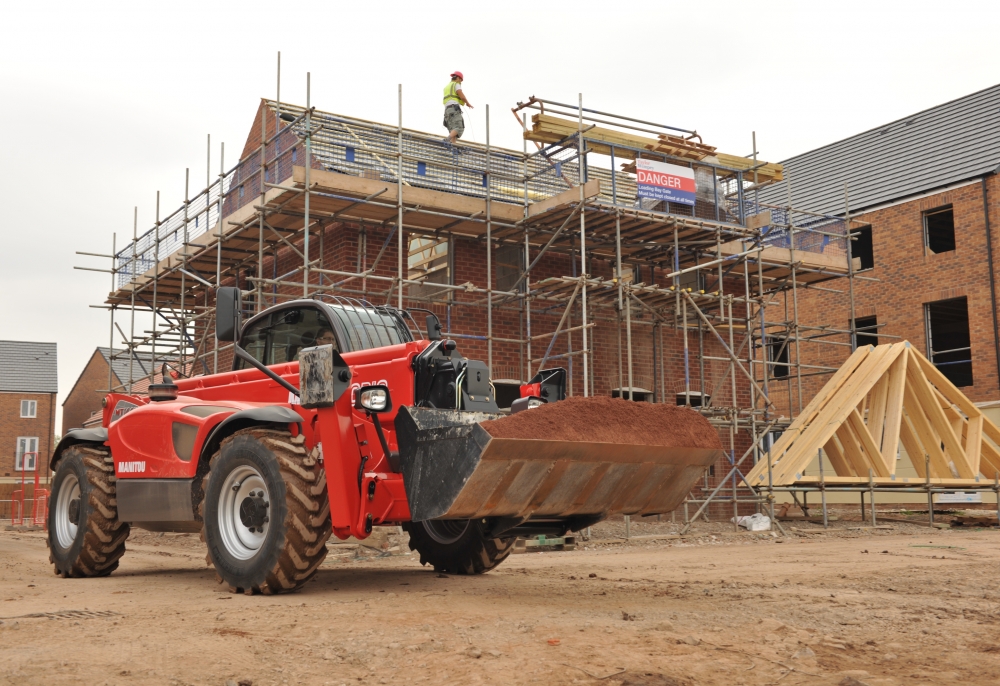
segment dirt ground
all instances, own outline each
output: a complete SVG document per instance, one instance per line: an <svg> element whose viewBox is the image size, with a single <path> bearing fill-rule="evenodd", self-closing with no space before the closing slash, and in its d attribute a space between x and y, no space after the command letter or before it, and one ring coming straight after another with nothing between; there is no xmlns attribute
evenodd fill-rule
<svg viewBox="0 0 1000 686"><path fill-rule="evenodd" d="M996 530L942 530L895 522L874 530L840 518L826 534L815 523L786 524L790 537L732 532L732 525L699 523L688 537L669 536L677 527L667 522L632 524L632 541L622 543L623 522L602 523L576 551L515 554L492 573L476 577L443 576L421 567L394 529L382 529L367 546L336 544L314 580L298 593L274 597L232 595L216 584L197 536L133 532L120 568L106 579L61 580L52 573L42 533L0 531L0 684L254 684L605 684L609 686L668 686L706 684L870 684L1000 684L1000 533Z"/></svg>

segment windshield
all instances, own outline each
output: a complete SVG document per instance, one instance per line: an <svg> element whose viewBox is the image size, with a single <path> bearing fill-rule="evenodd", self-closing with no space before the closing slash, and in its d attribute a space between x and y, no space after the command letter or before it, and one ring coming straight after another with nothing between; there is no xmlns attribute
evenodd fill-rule
<svg viewBox="0 0 1000 686"><path fill-rule="evenodd" d="M327 305L340 322L349 339L348 343L351 350L361 350L393 345L409 342L412 338L408 330L394 311L383 307L362 307L337 303Z"/></svg>

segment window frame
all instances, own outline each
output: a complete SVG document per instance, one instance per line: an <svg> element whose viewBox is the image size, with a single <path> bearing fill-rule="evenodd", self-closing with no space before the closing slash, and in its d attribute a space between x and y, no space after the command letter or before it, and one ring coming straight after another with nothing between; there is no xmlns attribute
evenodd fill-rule
<svg viewBox="0 0 1000 686"><path fill-rule="evenodd" d="M878 335L879 325L876 313L875 315L854 318L852 327L854 331L855 340L853 341L855 350L863 345L878 345ZM865 339L874 339L874 342L862 341L863 337ZM865 331L859 332L864 327Z"/></svg>
<svg viewBox="0 0 1000 686"><path fill-rule="evenodd" d="M958 388L968 388L975 385L975 377L973 365L971 317L967 295L956 298L950 298L923 303L925 322L926 347L928 360ZM969 342L967 346L939 351L934 348L932 324L932 307L955 301L965 301L965 317L966 331L965 335ZM959 364L968 364L969 384L964 384L953 378L946 367L953 367ZM937 355L950 355L965 352L968 359L950 360L940 362L934 360ZM939 332L938 339L945 335L955 335L951 332Z"/></svg>
<svg viewBox="0 0 1000 686"><path fill-rule="evenodd" d="M856 247L862 244L861 235L853 237L852 250L852 258L857 256L861 261L861 266L855 273L872 270L875 268L874 253L873 226L869 224L851 230L851 234L858 234L867 233L867 255L857 254ZM865 257L871 258L869 266L865 266Z"/></svg>
<svg viewBox="0 0 1000 686"><path fill-rule="evenodd" d="M38 458L39 437L35 436L19 436L16 438L15 459L15 472L31 471L32 472L37 470ZM31 463L31 469L24 469L24 462L23 458L25 454L29 454L33 455ZM21 450L21 441L28 441L30 446L32 441L36 450Z"/></svg>
<svg viewBox="0 0 1000 686"><path fill-rule="evenodd" d="M29 399L22 399L20 409L20 418L37 418L37 400ZM29 409L27 414L25 411L26 404Z"/></svg>
<svg viewBox="0 0 1000 686"><path fill-rule="evenodd" d="M241 329L238 344L246 350L245 337L250 330L259 325L267 329L273 328L273 317L291 310L312 309L327 322L328 327L332 330L337 341L337 348L340 353L345 351L344 342L345 338L339 326L339 322L332 321L330 315L320 303L313 301L294 301L270 309L251 318ZM265 341L262 359L251 353L259 362L269 367L290 362L292 361L284 361L267 364L267 360L271 359L273 342L272 336L269 332ZM237 371L252 368L248 363L234 356L233 365L233 370Z"/></svg>
<svg viewBox="0 0 1000 686"><path fill-rule="evenodd" d="M948 204L923 211L921 214L923 235L925 251L931 254L944 254L957 251L957 236L953 204ZM931 248L930 241L930 235L928 223L929 218L946 213L951 213L951 241L952 247L948 250L936 251Z"/></svg>
<svg viewBox="0 0 1000 686"><path fill-rule="evenodd" d="M790 338L786 336L773 335L768 337L765 345L769 375L770 379L783 381L791 377L791 354L790 356L791 343ZM779 354L783 345L784 343L784 351L783 355ZM782 372L777 375L776 370Z"/></svg>

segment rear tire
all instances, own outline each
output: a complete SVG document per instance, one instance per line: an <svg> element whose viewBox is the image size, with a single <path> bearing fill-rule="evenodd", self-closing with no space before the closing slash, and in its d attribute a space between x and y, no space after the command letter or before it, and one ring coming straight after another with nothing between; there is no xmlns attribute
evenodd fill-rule
<svg viewBox="0 0 1000 686"><path fill-rule="evenodd" d="M419 553L421 565L431 564L437 572L457 574L481 574L491 570L507 558L517 537L495 538L484 532L480 520L431 520L404 523L403 528L410 534L409 548Z"/></svg>
<svg viewBox="0 0 1000 686"><path fill-rule="evenodd" d="M203 536L208 548L207 562L215 567L220 580L228 584L232 592L272 594L299 588L312 577L326 556L326 542L332 532L324 469L318 466L315 453L306 453L303 436L292 437L288 431L260 428L241 430L226 439L211 461L211 469L205 477L202 508Z"/></svg>
<svg viewBox="0 0 1000 686"><path fill-rule="evenodd" d="M113 461L109 450L103 446L81 444L70 447L63 453L53 478L48 517L48 546L55 573L65 578L106 576L116 569L125 551L125 542L130 532L130 525L118 520L115 479Z"/></svg>

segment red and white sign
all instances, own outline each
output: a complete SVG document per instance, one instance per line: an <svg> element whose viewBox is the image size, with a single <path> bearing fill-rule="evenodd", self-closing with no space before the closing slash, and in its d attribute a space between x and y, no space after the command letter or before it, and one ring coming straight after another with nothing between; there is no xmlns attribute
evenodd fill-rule
<svg viewBox="0 0 1000 686"><path fill-rule="evenodd" d="M691 205L695 205L696 183L692 168L645 159L636 159L637 185L637 197Z"/></svg>

